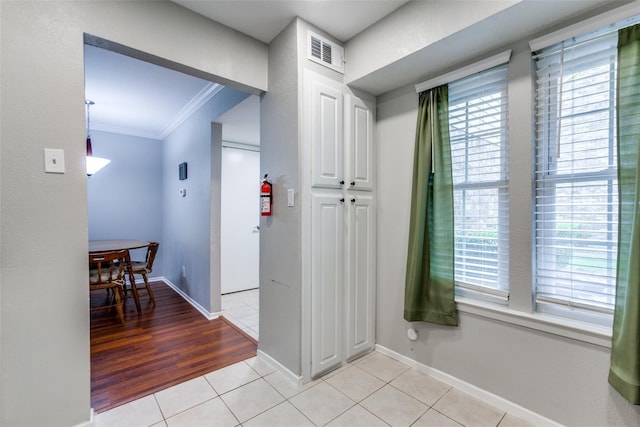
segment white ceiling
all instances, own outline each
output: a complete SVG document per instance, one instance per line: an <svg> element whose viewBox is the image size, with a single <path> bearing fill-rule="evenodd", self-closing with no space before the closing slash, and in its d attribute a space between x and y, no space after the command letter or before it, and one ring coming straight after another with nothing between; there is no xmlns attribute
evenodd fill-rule
<svg viewBox="0 0 640 427"><path fill-rule="evenodd" d="M174 0L172 1L194 11L215 21L219 22L264 42L268 43L297 16L324 30L340 41L344 42L400 7L409 0L295 0L291 1L257 0Z"/></svg>
<svg viewBox="0 0 640 427"><path fill-rule="evenodd" d="M210 82L103 49L85 45L85 98L96 102L91 108L91 130L101 130L161 140L201 105L215 95L216 85ZM298 16L344 41L373 24L406 2L408 0L308 0L304 1L244 0L183 1L179 0L174 2L212 19L267 43Z"/></svg>

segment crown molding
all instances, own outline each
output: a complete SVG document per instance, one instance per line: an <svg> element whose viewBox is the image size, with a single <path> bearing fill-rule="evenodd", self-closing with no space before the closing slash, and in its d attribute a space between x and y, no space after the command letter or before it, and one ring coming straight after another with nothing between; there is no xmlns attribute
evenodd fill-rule
<svg viewBox="0 0 640 427"><path fill-rule="evenodd" d="M214 83L210 83L202 89L169 123L161 133L159 139L163 140L172 132L194 113L211 99L224 89L224 86Z"/></svg>

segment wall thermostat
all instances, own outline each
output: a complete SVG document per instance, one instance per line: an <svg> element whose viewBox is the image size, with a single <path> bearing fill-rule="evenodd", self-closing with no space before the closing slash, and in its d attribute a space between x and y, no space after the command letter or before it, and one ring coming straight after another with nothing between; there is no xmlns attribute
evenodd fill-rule
<svg viewBox="0 0 640 427"><path fill-rule="evenodd" d="M183 180L187 179L187 164L188 163L184 162L180 164L179 165L179 180Z"/></svg>

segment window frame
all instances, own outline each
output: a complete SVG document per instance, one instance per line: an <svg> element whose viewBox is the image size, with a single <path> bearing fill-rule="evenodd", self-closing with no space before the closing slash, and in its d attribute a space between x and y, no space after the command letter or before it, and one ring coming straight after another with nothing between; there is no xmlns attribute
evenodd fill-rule
<svg viewBox="0 0 640 427"><path fill-rule="evenodd" d="M461 78L449 83L449 125L453 166L455 153L463 152L461 156L465 161L457 163L463 165L464 171L463 182L456 182L456 175L452 172L454 199L457 191L461 191L465 200L464 192L476 190L497 190L496 243L496 286L485 286L479 283L471 283L459 280L460 274L454 274L456 295L488 302L505 305L509 297L509 217L508 213L509 199L508 169L509 124L508 119L509 109L508 96L509 92L508 63L477 72L471 76ZM499 134L500 144L497 168L500 178L480 181L469 179L469 175L473 173L472 169L465 166L469 164L471 141L478 140L482 130L469 131L468 122L485 118L492 118L499 116L499 127L492 136ZM460 235L458 229L458 211L454 208L454 226L456 242L454 244L456 273L462 268L458 263L460 257L467 253L468 249L462 248L456 243ZM462 96L451 96L458 84L463 88L472 82L475 84L473 92L462 90ZM499 112L479 116L472 109L482 109L482 107L499 108ZM471 106L474 101L494 94L498 94L496 98ZM454 137L457 129L463 129L463 137ZM455 140L463 145L462 149L454 148ZM500 91L488 92L487 89L500 89ZM477 166L476 173L485 166ZM483 272L479 282L485 281ZM457 127L456 124L465 124Z"/></svg>
<svg viewBox="0 0 640 427"><path fill-rule="evenodd" d="M536 97L533 109L536 125L534 141L533 172L534 193L533 214L532 271L534 311L611 327L615 302L615 262L611 255L617 248L617 225L613 231L613 217L617 215L617 205L613 203L617 195L617 170L615 166L616 146L616 65L615 34L609 32L603 35L587 36L562 43L544 50L538 55L533 56L536 80ZM606 268L602 269L606 292L596 292L582 286L579 280L573 281L580 277L578 264L572 263L567 277L563 279L561 271L555 260L550 261L553 269L543 274L540 267L554 257L554 249L574 251L580 248L579 243L574 243L572 234L569 242L555 235L558 229L556 220L558 204L555 199L563 186L573 189L584 183L593 183L604 182L607 189L605 209L608 220L606 238L591 241L591 246L604 246L608 261ZM591 169L574 173L562 172L559 166L561 159L560 133L564 130L562 123L573 118L597 116L601 112L605 112L606 131L607 135L606 142L601 148L606 151L607 165L597 170ZM563 114L565 80L584 72L590 80L602 75L607 76L608 96L604 107ZM589 61L565 72L565 49L580 49L579 61L599 51L593 52L592 44L598 49L601 40L605 42L606 62ZM549 52L558 59L551 62L557 69L547 66L540 72L535 65L538 58L544 63ZM571 133L569 139L571 149L592 141L574 141L573 136L578 134ZM599 82L587 81L577 89L584 90L598 87ZM608 304L596 302L597 296L610 294ZM571 206L579 207L579 196L571 194ZM550 282L570 282L571 294L562 286ZM583 158L584 165L596 157ZM574 290L585 297L573 297ZM547 225L552 225L550 232L545 232ZM595 121L590 121L586 124L578 124L586 127ZM554 204L545 205L549 201L554 201ZM598 68L604 68L603 72L598 72Z"/></svg>

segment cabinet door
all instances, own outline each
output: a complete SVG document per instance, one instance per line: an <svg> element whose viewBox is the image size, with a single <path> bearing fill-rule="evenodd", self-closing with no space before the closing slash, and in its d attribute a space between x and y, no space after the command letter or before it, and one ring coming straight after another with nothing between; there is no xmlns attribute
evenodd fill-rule
<svg viewBox="0 0 640 427"><path fill-rule="evenodd" d="M345 311L346 323L346 349L345 354L347 359L351 359L373 349L375 342L375 218L375 210L373 198L369 195L350 191L348 202L348 237L347 248L348 258L346 266L346 307Z"/></svg>
<svg viewBox="0 0 640 427"><path fill-rule="evenodd" d="M347 184L349 189L371 191L373 186L373 111L364 100L354 95L347 95L346 143L348 150Z"/></svg>
<svg viewBox="0 0 640 427"><path fill-rule="evenodd" d="M340 201L341 197L339 193L333 194L312 194L312 214L311 280L311 296L312 300L311 315L311 373L313 377L340 365L344 360L343 342L344 342L342 306L344 275L344 202Z"/></svg>
<svg viewBox="0 0 640 427"><path fill-rule="evenodd" d="M344 104L343 95L340 83L331 81L320 76L310 75L309 79L310 99L311 105L305 109L310 116L309 121L312 152L311 164L312 186L334 188L341 188L345 179L344 172Z"/></svg>

